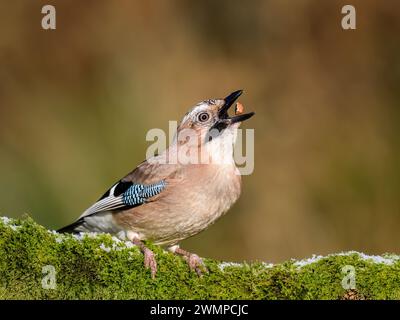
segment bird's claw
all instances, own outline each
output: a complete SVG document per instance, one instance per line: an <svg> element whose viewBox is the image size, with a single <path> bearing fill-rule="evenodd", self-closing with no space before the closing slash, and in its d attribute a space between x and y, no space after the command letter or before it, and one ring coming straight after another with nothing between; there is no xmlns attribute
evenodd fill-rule
<svg viewBox="0 0 400 320"><path fill-rule="evenodd" d="M152 279L154 279L157 271L157 263L155 257L155 255L150 249L146 248L143 250L144 258L144 264L145 268L149 268L151 271L151 275Z"/></svg>
<svg viewBox="0 0 400 320"><path fill-rule="evenodd" d="M188 257L187 262L191 271L195 271L196 272L198 276L202 276L203 272L208 274L208 270L201 258L196 254L192 254L192 252Z"/></svg>

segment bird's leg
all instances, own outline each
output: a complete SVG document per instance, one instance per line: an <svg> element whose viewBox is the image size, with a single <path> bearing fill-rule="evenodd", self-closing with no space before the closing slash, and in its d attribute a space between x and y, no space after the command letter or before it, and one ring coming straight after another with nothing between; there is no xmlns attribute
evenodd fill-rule
<svg viewBox="0 0 400 320"><path fill-rule="evenodd" d="M144 255L144 265L146 268L150 268L151 272L151 276L153 280L154 279L157 271L157 263L155 258L155 254L148 248L145 245L138 237L134 235L128 234L128 239L134 244L139 247L139 248Z"/></svg>
<svg viewBox="0 0 400 320"><path fill-rule="evenodd" d="M177 245L173 246L168 249L175 254L183 257L187 262L189 266L190 270L195 271L199 277L204 272L208 273L208 270L201 258L196 254L188 252L188 251L182 249Z"/></svg>

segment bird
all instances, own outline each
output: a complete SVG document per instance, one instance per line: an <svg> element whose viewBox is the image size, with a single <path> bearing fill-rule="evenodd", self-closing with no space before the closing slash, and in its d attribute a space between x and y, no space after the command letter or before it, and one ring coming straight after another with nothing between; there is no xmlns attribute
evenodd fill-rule
<svg viewBox="0 0 400 320"><path fill-rule="evenodd" d="M243 113L243 106L237 101L234 116L229 116L228 111L244 90L238 90L221 99L210 99L199 102L186 113L179 124L175 135L168 148L142 162L132 171L113 185L74 222L58 230L59 233L81 233L90 232L111 234L123 240L130 241L140 249L144 256L144 267L150 270L153 279L157 272L157 263L154 252L147 247L145 242L150 241L154 244L162 247L177 255L182 256L187 262L190 270L201 276L208 271L202 259L196 254L180 248L179 242L197 234L211 225L226 212L239 198L241 191L241 176L233 156L233 146L235 142L237 130L242 122L252 117L255 113Z"/></svg>

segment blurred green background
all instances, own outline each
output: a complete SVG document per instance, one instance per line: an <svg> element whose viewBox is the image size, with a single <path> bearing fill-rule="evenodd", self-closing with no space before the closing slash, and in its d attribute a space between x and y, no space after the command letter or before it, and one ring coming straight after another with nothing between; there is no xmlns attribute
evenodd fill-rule
<svg viewBox="0 0 400 320"><path fill-rule="evenodd" d="M344 31L341 27L341 9L348 1L187 1L45 1L19 0L14 2L2 1L0 5L0 214L17 218L27 212L37 221L49 228L57 228L71 222L112 184L143 160L149 143L144 140L150 128L168 129L168 120L179 120L189 107L203 99L221 97L234 90L242 88L246 91L241 100L247 110L254 110L258 114L243 127L255 129L255 172L243 178L243 192L239 201L229 213L206 231L184 242L182 246L203 256L229 260L258 259L272 262L346 250L359 250L369 253L398 252L400 216L400 57L400 1L350 1L357 9L357 30ZM41 7L46 4L54 4L57 11L57 30L48 32L41 28Z"/></svg>

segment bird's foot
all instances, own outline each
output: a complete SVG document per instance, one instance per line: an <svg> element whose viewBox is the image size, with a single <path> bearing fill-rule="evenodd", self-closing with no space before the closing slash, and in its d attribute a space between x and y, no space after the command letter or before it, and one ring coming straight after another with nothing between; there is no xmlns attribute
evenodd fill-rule
<svg viewBox="0 0 400 320"><path fill-rule="evenodd" d="M145 268L149 268L151 272L151 276L153 280L154 279L157 272L157 263L156 261L154 252L149 249L146 246L143 251L144 257L144 264Z"/></svg>
<svg viewBox="0 0 400 320"><path fill-rule="evenodd" d="M196 272L198 276L202 276L203 272L208 273L208 270L201 258L196 254L190 253L188 257L187 258L187 262L189 266L190 270L194 271Z"/></svg>
<svg viewBox="0 0 400 320"><path fill-rule="evenodd" d="M195 271L198 276L202 276L204 272L205 273L208 273L208 270L203 261L197 254L191 253L182 249L179 248L179 247L175 247L171 249L174 253L181 256L186 260L191 271Z"/></svg>
<svg viewBox="0 0 400 320"><path fill-rule="evenodd" d="M157 272L157 263L156 261L154 252L147 248L143 242L138 239L134 237L131 237L131 239L132 243L138 246L143 254L144 254L144 264L145 268L150 269L152 279L154 279Z"/></svg>

